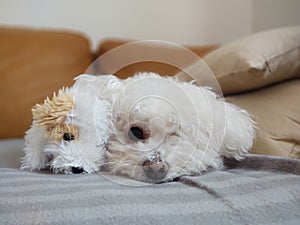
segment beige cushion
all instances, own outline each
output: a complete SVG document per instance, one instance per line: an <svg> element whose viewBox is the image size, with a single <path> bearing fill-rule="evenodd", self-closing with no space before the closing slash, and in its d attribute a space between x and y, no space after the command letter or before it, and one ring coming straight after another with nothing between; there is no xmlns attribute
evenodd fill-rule
<svg viewBox="0 0 300 225"><path fill-rule="evenodd" d="M300 158L300 99L300 79L296 80L293 80L256 91L234 96L228 97L227 100L245 109L253 115L259 129L256 142L252 150L253 153L269 155L276 155L288 157Z"/></svg>
<svg viewBox="0 0 300 225"><path fill-rule="evenodd" d="M0 138L24 137L24 133L30 126L32 118L31 111L32 106L38 102L42 102L45 97L49 96L63 86L68 86L72 84L74 77L84 72L92 60L88 41L82 36L74 33L37 30L0 28L0 100L1 104L0 123Z"/></svg>
<svg viewBox="0 0 300 225"><path fill-rule="evenodd" d="M258 88L274 83L294 77L299 77L300 73L300 26L295 27L290 27L272 30L255 34L228 44L224 45L216 50L207 55L203 58L217 78L224 94L229 94L241 92Z"/></svg>

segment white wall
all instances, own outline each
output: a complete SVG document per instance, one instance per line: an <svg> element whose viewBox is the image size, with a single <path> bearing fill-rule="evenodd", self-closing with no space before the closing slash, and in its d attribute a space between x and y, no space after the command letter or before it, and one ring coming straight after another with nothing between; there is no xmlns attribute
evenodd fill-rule
<svg viewBox="0 0 300 225"><path fill-rule="evenodd" d="M293 25L300 25L300 0L253 0L253 26L252 28L253 32L274 28Z"/></svg>
<svg viewBox="0 0 300 225"><path fill-rule="evenodd" d="M93 41L94 45L104 38L113 37L135 39L155 39L166 40L182 44L203 44L225 42L237 37L251 33L251 0L225 0L203 0L92 0L83 1L79 0L0 0L0 23L4 24L23 25L38 27L68 28L82 31L88 35Z"/></svg>
<svg viewBox="0 0 300 225"><path fill-rule="evenodd" d="M0 24L11 25L23 25L36 27L53 28L65 28L80 31L84 33L91 38L94 47L103 39L112 37L134 39L153 39L166 40L182 44L194 45L216 43L224 43L239 37L247 35L254 31L289 23L296 23L300 24L299 20L300 10L299 12L300 0L85 0L0 0ZM284 13L278 13L278 7L285 7ZM269 19L265 20L264 11L269 15ZM292 15L289 10L293 11ZM272 19L276 16L276 20Z"/></svg>

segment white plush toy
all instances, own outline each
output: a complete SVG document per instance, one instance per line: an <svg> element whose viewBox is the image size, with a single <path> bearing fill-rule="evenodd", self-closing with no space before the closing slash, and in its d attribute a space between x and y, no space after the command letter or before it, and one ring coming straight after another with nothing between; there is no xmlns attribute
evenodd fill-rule
<svg viewBox="0 0 300 225"><path fill-rule="evenodd" d="M112 103L113 119L116 131L109 142L106 153L108 169L114 174L124 175L137 180L155 183L170 180L183 175L196 175L210 168L219 170L223 167L222 158L226 157L240 159L251 149L255 136L255 125L247 112L223 100L207 88L184 82L179 82L169 77L162 77L153 73L141 73L124 81L120 80L113 80L122 87L119 93L115 93Z"/></svg>
<svg viewBox="0 0 300 225"><path fill-rule="evenodd" d="M111 110L109 102L99 97L100 91L105 89L105 81L112 76L101 76L81 75L76 80L75 84L70 88L63 88L50 99L45 99L44 103L35 105L32 110L33 116L33 120L31 128L26 132L25 141L25 149L24 147L25 156L22 161L21 169L38 170L50 167L55 173L82 173L80 172L90 173L98 171L104 162L104 154L107 142L113 131L111 116Z"/></svg>

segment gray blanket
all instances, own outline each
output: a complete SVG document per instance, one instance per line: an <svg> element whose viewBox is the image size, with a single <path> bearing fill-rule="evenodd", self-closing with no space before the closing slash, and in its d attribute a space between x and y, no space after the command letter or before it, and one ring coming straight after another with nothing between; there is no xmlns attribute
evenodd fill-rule
<svg viewBox="0 0 300 225"><path fill-rule="evenodd" d="M104 173L89 175L57 175L45 172L40 173L23 171L16 169L0 169L0 224L7 224L294 224L300 224L300 160L296 160L273 157L250 155L240 162L230 160L226 162L228 168L222 171L212 171L196 177L182 177L172 182L150 185L139 182L133 182L131 186L112 182L113 178ZM114 179L123 183L126 178Z"/></svg>

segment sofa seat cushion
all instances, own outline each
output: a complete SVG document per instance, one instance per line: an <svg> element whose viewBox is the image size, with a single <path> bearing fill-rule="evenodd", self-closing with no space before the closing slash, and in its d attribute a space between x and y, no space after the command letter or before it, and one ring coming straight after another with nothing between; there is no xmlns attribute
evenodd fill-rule
<svg viewBox="0 0 300 225"><path fill-rule="evenodd" d="M300 99L300 79L296 80L293 80L256 91L228 97L227 100L247 110L253 117L257 124L258 129L257 134L257 139L252 150L252 153L269 155L274 155L297 158L300 158L300 109L299 105Z"/></svg>
<svg viewBox="0 0 300 225"><path fill-rule="evenodd" d="M133 42L115 39L110 39L103 42L100 46L96 55L100 58L94 62L94 67L88 72L98 74L114 74L121 78L126 78L140 72L154 72L163 75L174 75L181 71L181 69L190 66L199 57L203 57L210 52L219 47L219 45L188 46L184 47L169 42L151 41L145 41Z"/></svg>

